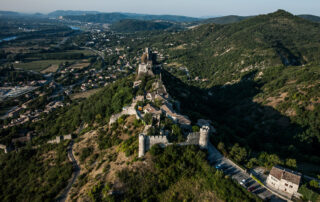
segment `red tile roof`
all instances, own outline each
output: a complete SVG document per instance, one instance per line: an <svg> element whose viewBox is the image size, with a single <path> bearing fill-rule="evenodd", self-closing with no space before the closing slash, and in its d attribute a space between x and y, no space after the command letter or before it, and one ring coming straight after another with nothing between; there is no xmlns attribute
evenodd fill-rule
<svg viewBox="0 0 320 202"><path fill-rule="evenodd" d="M275 166L271 169L270 174L271 175L279 180L283 179L285 180L293 183L299 185L301 180L301 174L297 172L295 172L291 170L283 168L279 166Z"/></svg>

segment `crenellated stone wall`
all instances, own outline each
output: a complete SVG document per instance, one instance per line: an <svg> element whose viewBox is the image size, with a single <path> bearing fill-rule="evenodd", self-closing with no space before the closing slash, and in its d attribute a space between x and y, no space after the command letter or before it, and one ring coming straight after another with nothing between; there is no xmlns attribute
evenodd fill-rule
<svg viewBox="0 0 320 202"><path fill-rule="evenodd" d="M163 135L164 136L147 136L143 134L139 134L139 149L138 156L142 158L145 154L153 145L158 144L162 147L165 147L172 144L168 141L167 136ZM208 125L204 126L200 129L200 132L190 133L187 137L187 141L183 142L177 144L181 146L192 145L199 145L202 149L207 149L208 145L210 131L210 127Z"/></svg>
<svg viewBox="0 0 320 202"><path fill-rule="evenodd" d="M71 140L73 138L71 134L67 134L69 135L60 136L56 136L56 138L52 140L50 140L46 143L53 144L59 144L61 141L66 140Z"/></svg>
<svg viewBox="0 0 320 202"><path fill-rule="evenodd" d="M136 115L136 118L139 119L140 119L140 118L137 113L137 112L134 107L135 106L130 106L129 108L125 109L121 112L117 114L115 114L110 117L109 124L110 125L114 123L123 115Z"/></svg>
<svg viewBox="0 0 320 202"><path fill-rule="evenodd" d="M195 145L199 144L200 134L199 132L193 132L195 133L191 133L187 136L187 140L186 143L189 144L195 144Z"/></svg>
<svg viewBox="0 0 320 202"><path fill-rule="evenodd" d="M159 145L164 147L168 145L169 144L169 140L168 142L167 136L147 136L147 140L146 145L147 150L149 150L152 146L156 144L161 144Z"/></svg>

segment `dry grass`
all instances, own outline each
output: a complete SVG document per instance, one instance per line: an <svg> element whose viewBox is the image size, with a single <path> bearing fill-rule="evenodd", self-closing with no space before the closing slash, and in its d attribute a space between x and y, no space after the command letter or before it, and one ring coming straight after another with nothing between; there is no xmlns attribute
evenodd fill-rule
<svg viewBox="0 0 320 202"><path fill-rule="evenodd" d="M59 67L57 64L54 64L50 66L46 69L41 71L42 74L53 73L57 71Z"/></svg>
<svg viewBox="0 0 320 202"><path fill-rule="evenodd" d="M188 44L184 44L171 48L173 50L181 50L186 49L186 45Z"/></svg>
<svg viewBox="0 0 320 202"><path fill-rule="evenodd" d="M169 63L168 66L171 67L179 67L184 66L180 63L176 62L171 62L173 63Z"/></svg>
<svg viewBox="0 0 320 202"><path fill-rule="evenodd" d="M290 108L286 110L285 114L290 117L295 116L296 116L296 111L294 109Z"/></svg>
<svg viewBox="0 0 320 202"><path fill-rule="evenodd" d="M17 68L21 68L27 70L32 70L40 72L44 70L53 65L57 65L62 64L66 62L72 63L76 60L35 60L37 61L33 61L24 63L14 64L14 67Z"/></svg>
<svg viewBox="0 0 320 202"><path fill-rule="evenodd" d="M75 64L70 66L69 68L78 69L82 69L87 67L91 64L89 63L77 63Z"/></svg>
<svg viewBox="0 0 320 202"><path fill-rule="evenodd" d="M73 149L74 156L80 167L80 175L84 174L89 176L88 177L88 181L82 186L78 188L76 187L72 187L70 193L67 197L67 201L72 201L75 198L82 201L89 199L87 194L88 192L94 184L94 180L90 176L90 171L91 167L88 164L90 157L87 158L84 162L80 164L80 157L81 151L85 148L89 147L93 147L94 148L94 152L92 153L96 153L98 149L97 150L98 146L96 142L98 134L97 131L91 131L81 136L82 140L74 144ZM71 200L71 195L73 195L73 199ZM79 180L76 181L79 182Z"/></svg>
<svg viewBox="0 0 320 202"><path fill-rule="evenodd" d="M143 166L145 167L146 161L149 162L150 158L146 157L147 160L143 162L139 161L133 162L135 155L127 157L124 152L120 152L119 146L114 146L110 148L100 150L97 143L98 141L98 130L94 130L86 133L80 137L81 139L80 141L74 144L73 149L74 154L79 154L75 155L75 159L80 163L80 155L84 148L91 147L93 148L93 152L84 162L80 164L81 170L80 175L86 175L87 179L83 184L78 186L79 178L75 184L77 184L71 190L68 196L67 201L90 201L88 193L97 182L99 181L103 183L109 183L113 184L113 189L121 189L122 184L117 177L117 172L123 169L132 169L134 170ZM125 127L133 131L133 123L135 119L135 116L130 116L125 119ZM130 134L126 134L120 131L121 134L117 134L119 138L124 140L130 137ZM98 155L98 158L93 162L91 160L94 155ZM136 130L140 130L140 128L136 128L132 134L136 133ZM104 130L110 126L103 126Z"/></svg>
<svg viewBox="0 0 320 202"><path fill-rule="evenodd" d="M101 88L97 88L99 89L94 89L79 93L72 94L71 97L72 100L82 98L87 98L94 94L98 92Z"/></svg>
<svg viewBox="0 0 320 202"><path fill-rule="evenodd" d="M270 106L274 108L276 108L277 105L284 101L288 94L288 92L284 92L279 95L281 96L275 97L271 97L267 98L267 101L270 101L265 105Z"/></svg>
<svg viewBox="0 0 320 202"><path fill-rule="evenodd" d="M48 153L44 153L41 157L44 162L48 162L50 166L55 166L55 160L57 156L57 152L54 150L50 151Z"/></svg>

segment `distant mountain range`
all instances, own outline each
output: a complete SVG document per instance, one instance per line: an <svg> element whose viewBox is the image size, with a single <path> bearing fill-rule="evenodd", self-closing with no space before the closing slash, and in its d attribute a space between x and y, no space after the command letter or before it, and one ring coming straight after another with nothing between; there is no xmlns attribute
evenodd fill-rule
<svg viewBox="0 0 320 202"><path fill-rule="evenodd" d="M320 21L320 17L319 16L311 15L298 15L298 16L310 21L317 22L319 23Z"/></svg>
<svg viewBox="0 0 320 202"><path fill-rule="evenodd" d="M143 14L129 13L119 12L107 13L96 11L88 11L66 10L56 10L56 11L46 14L39 13L29 14L10 11L0 11L0 17L45 17L56 18L62 16L64 17L64 19L84 22L103 23L113 23L128 19L136 20L155 21L164 21L181 23L204 24L210 23L221 24L228 24L238 22L255 16L241 16L233 15L217 17L209 18L203 18L205 17L198 18L185 16L173 15L155 15ZM297 16L313 22L320 22L320 17L318 16L305 14L303 15L297 15ZM125 21L126 24L130 21ZM135 23L137 21L131 21Z"/></svg>
<svg viewBox="0 0 320 202"><path fill-rule="evenodd" d="M201 20L198 18L188 17L184 16L168 15L156 15L140 14L124 13L120 13L116 12L114 13L102 13L96 14L76 15L68 15L64 16L64 19L73 20L84 22L105 23L112 23L117 22L121 20L127 19L144 20L160 20L164 21L181 22L193 22Z"/></svg>
<svg viewBox="0 0 320 202"><path fill-rule="evenodd" d="M94 14L98 14L101 12L95 11L82 11L66 10L56 10L56 11L49 13L48 16L53 17L65 16L80 15Z"/></svg>
<svg viewBox="0 0 320 202"><path fill-rule="evenodd" d="M0 11L0 16L15 16L20 15L20 13L11 11Z"/></svg>

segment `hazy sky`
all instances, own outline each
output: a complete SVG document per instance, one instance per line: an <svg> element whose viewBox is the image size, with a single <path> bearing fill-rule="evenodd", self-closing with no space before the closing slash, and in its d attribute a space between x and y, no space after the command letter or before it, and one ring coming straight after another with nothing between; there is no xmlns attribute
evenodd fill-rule
<svg viewBox="0 0 320 202"><path fill-rule="evenodd" d="M296 14L309 14L320 15L320 0L0 0L0 10L7 10L23 12L38 12L47 13L56 10L90 10L106 12L127 12L153 14L171 14L191 16L217 16L234 14L237 15L251 15L262 14L276 11L278 9L283 9Z"/></svg>

